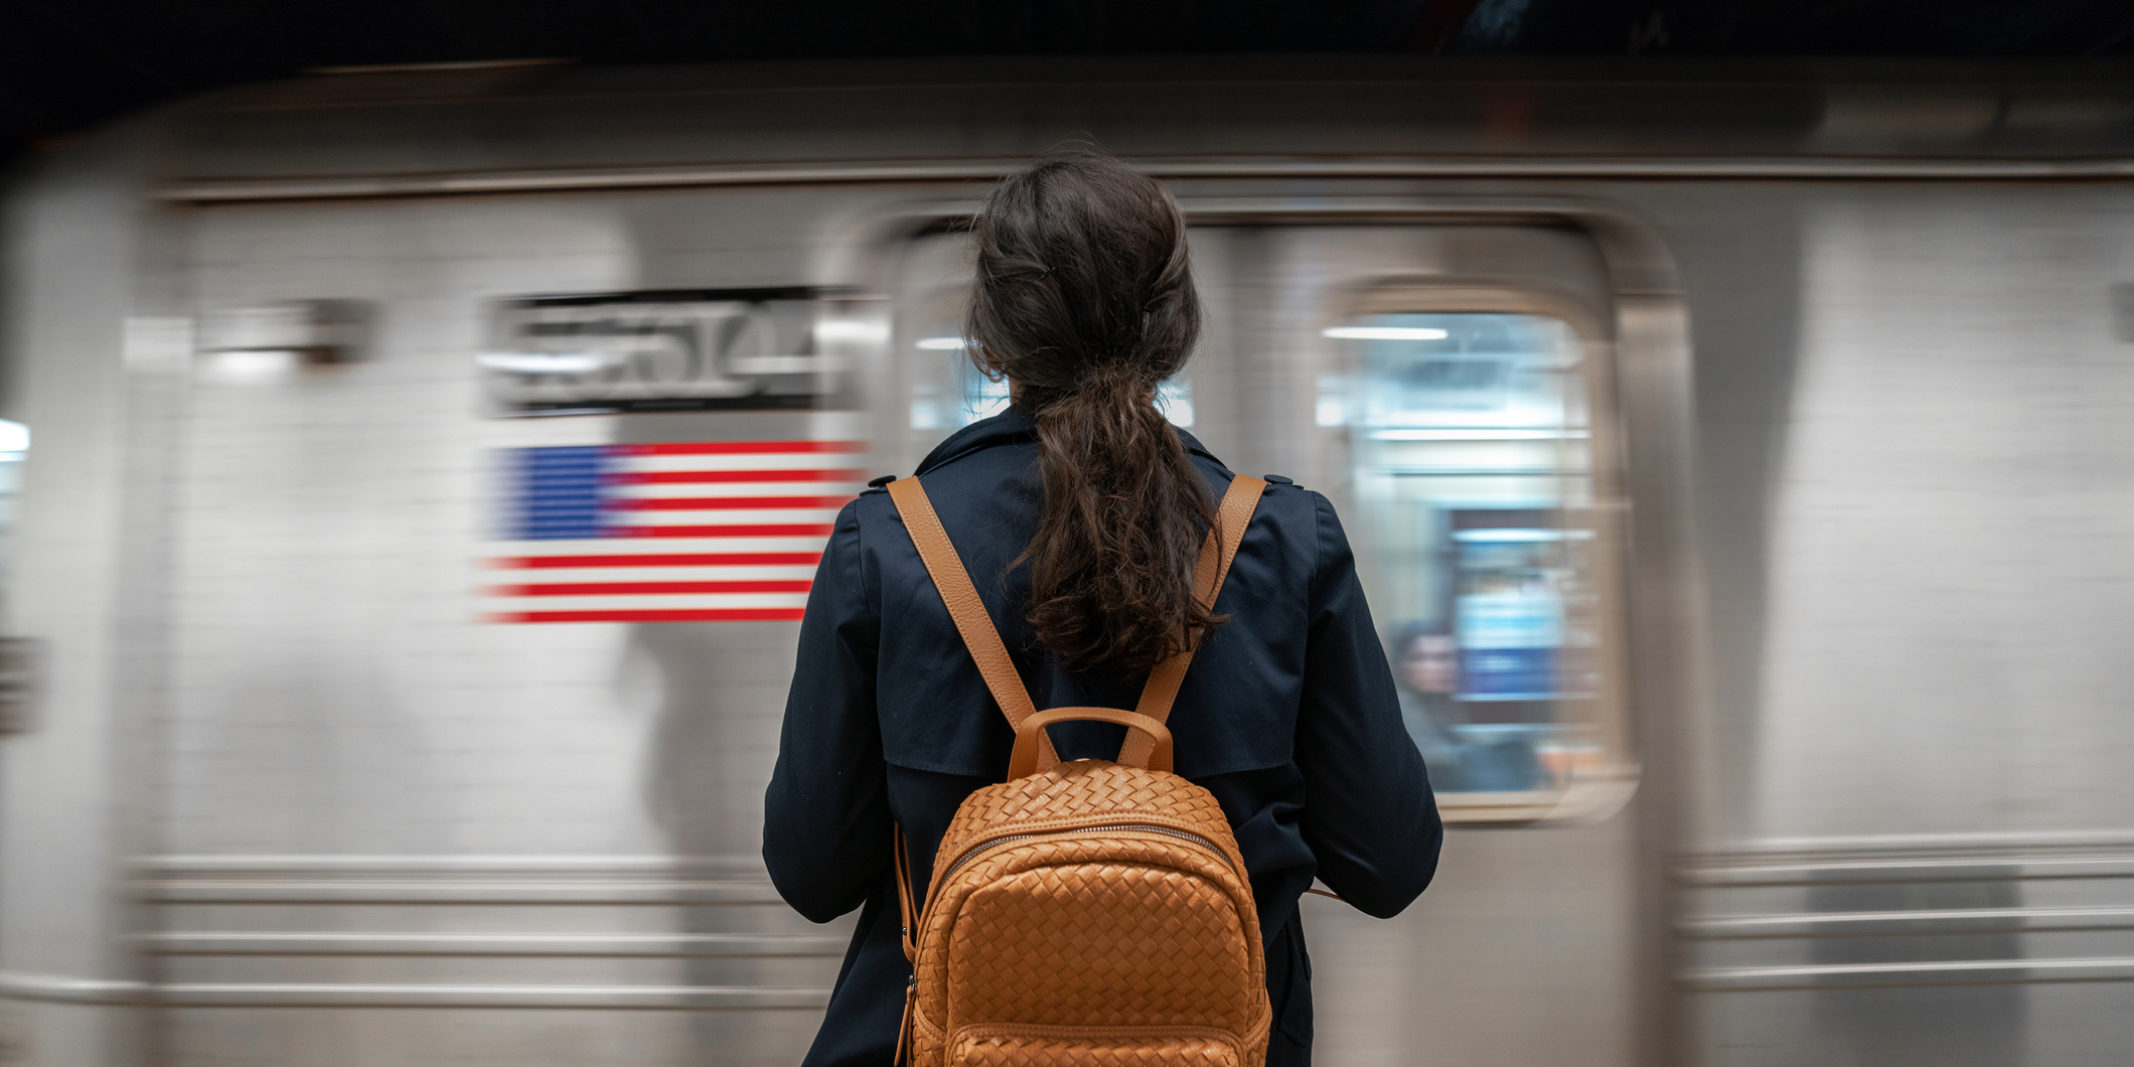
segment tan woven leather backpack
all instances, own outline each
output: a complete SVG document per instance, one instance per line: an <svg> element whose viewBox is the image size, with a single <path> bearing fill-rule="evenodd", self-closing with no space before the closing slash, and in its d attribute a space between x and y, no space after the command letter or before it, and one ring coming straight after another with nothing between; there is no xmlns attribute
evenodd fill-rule
<svg viewBox="0 0 2134 1067"><path fill-rule="evenodd" d="M905 952L914 967L897 1054L918 1067L1150 1067L1179 1064L1262 1067L1271 1019L1259 925L1241 854L1220 805L1208 791L1171 772L1171 736L1163 724L1193 654L1190 648L1157 666L1134 710L1067 706L1038 713L930 503L916 478L890 482L889 492L991 693L1017 733L1006 782L971 793L953 817L936 857L923 911L915 920L901 830L896 849ZM1211 608L1266 482L1239 476L1230 484L1196 564L1195 593ZM1043 731L1051 722L1100 720L1130 727L1118 761L1059 761Z"/></svg>

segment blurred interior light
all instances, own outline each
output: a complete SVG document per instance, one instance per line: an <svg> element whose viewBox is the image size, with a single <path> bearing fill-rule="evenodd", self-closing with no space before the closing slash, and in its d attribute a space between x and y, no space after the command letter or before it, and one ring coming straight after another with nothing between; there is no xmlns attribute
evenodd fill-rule
<svg viewBox="0 0 2134 1067"><path fill-rule="evenodd" d="M885 322L854 318L831 318L820 322L816 328L816 340L825 343L877 344L889 341L889 328Z"/></svg>
<svg viewBox="0 0 2134 1067"><path fill-rule="evenodd" d="M30 429L24 424L8 420L0 420L0 461L18 460L30 449Z"/></svg>
<svg viewBox="0 0 2134 1067"><path fill-rule="evenodd" d="M916 347L926 350L938 350L942 351L959 350L966 347L964 339L956 336L937 336L922 338L916 342Z"/></svg>
<svg viewBox="0 0 2134 1067"><path fill-rule="evenodd" d="M1349 389L1347 381L1338 375L1320 376L1316 382L1317 392L1315 404L1315 425L1322 427L1338 427L1345 424L1347 416L1347 406L1346 399Z"/></svg>
<svg viewBox="0 0 2134 1067"><path fill-rule="evenodd" d="M600 369L605 361L598 355L587 353L487 353L478 357L478 363L487 368L509 372L531 374L565 374L586 373Z"/></svg>
<svg viewBox="0 0 2134 1067"><path fill-rule="evenodd" d="M1189 386L1176 382L1166 382L1159 386L1158 407L1170 422L1181 428L1190 428L1194 425L1195 413Z"/></svg>
<svg viewBox="0 0 2134 1067"><path fill-rule="evenodd" d="M1420 327L1332 327L1323 331L1323 336L1336 339L1359 340L1442 340L1448 338L1448 332L1442 328Z"/></svg>
<svg viewBox="0 0 2134 1067"><path fill-rule="evenodd" d="M1566 540L1592 540L1593 532L1585 530L1537 529L1531 528L1491 528L1454 531L1451 536L1456 541L1474 543L1536 543Z"/></svg>
<svg viewBox="0 0 2134 1067"><path fill-rule="evenodd" d="M1372 439L1399 441L1514 441L1583 440L1589 437L1588 431L1511 427L1398 428L1375 430L1369 435Z"/></svg>
<svg viewBox="0 0 2134 1067"><path fill-rule="evenodd" d="M230 350L208 353L199 367L204 378L231 384L260 384L293 378L303 363L303 353L291 350Z"/></svg>
<svg viewBox="0 0 2134 1067"><path fill-rule="evenodd" d="M1011 401L1009 384L1005 379L997 380L977 376L973 384L974 388L967 393L966 414L965 424L999 414L1007 408Z"/></svg>
<svg viewBox="0 0 2134 1067"><path fill-rule="evenodd" d="M356 362L367 351L376 309L369 301L347 299L310 299L210 310L202 318L200 349L209 352L295 353L301 363L320 365Z"/></svg>

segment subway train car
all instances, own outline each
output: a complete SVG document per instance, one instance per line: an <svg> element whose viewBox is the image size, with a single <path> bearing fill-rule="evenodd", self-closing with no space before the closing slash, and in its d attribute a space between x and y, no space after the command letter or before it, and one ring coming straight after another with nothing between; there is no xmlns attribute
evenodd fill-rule
<svg viewBox="0 0 2134 1067"><path fill-rule="evenodd" d="M761 811L800 613L829 521L843 501L1005 401L962 357L967 220L990 179L1059 146L1093 142L1163 177L1185 206L1207 321L1198 357L1162 394L1166 412L1238 471L1288 476L1334 500L1452 826L1435 886L1391 922L1306 898L1319 1062L1340 1065L2100 1064L2134 1046L2134 406L2134 82L2121 67L1549 64L1271 57L602 69L540 63L332 72L223 92L140 116L34 161L6 186L0 311L6 733L0 737L0 1065L792 1064L816 1026L849 926L813 927L779 903L758 860Z"/></svg>

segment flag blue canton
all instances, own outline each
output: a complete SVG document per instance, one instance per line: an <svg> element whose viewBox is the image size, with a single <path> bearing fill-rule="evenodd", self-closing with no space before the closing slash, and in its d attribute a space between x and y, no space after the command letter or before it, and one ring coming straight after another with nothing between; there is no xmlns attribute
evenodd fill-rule
<svg viewBox="0 0 2134 1067"><path fill-rule="evenodd" d="M518 540L572 540L604 537L603 485L608 449L604 446L569 446L514 449L508 478L512 506L505 509L507 538Z"/></svg>

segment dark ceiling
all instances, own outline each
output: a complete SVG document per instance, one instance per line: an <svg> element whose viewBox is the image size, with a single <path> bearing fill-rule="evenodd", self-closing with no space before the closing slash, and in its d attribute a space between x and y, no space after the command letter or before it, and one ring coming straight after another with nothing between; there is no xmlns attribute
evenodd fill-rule
<svg viewBox="0 0 2134 1067"><path fill-rule="evenodd" d="M148 105L218 86L290 76L314 68L542 57L597 63L653 63L846 57L1237 52L1404 52L1434 54L1777 56L2124 56L2134 52L2134 4L2124 0L1681 0L911 0L368 0L359 4L302 0L197 0L191 3L117 3L110 0L0 0L0 158L15 155Z"/></svg>

